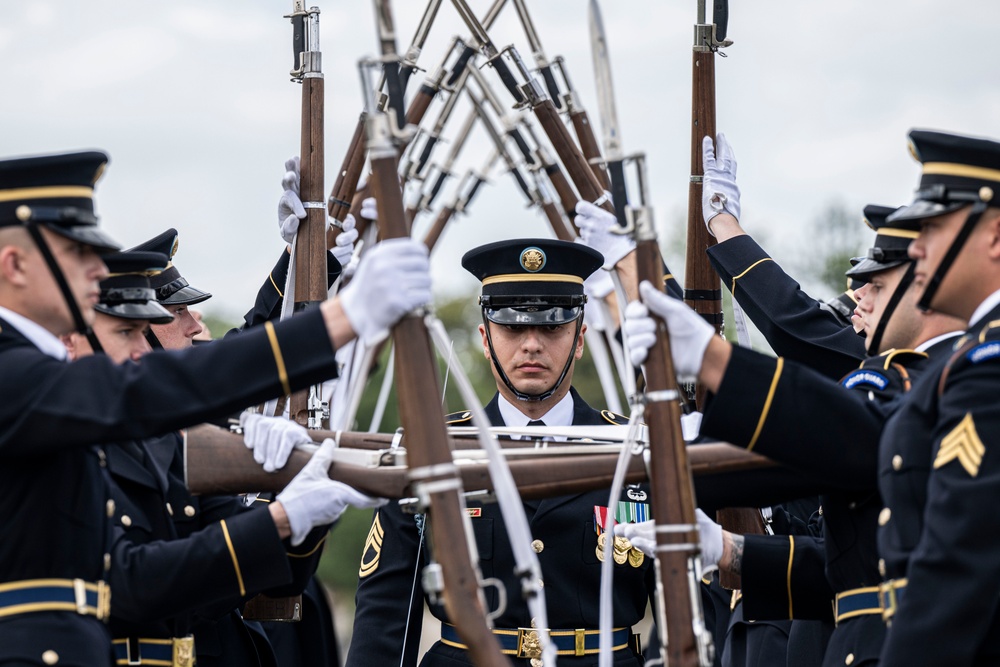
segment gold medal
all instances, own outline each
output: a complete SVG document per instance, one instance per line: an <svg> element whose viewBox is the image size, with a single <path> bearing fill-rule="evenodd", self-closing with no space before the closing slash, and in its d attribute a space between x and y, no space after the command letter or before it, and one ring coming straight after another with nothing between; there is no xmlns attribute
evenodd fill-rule
<svg viewBox="0 0 1000 667"><path fill-rule="evenodd" d="M626 552L615 550L613 554L613 558L616 564L623 565L628 559L628 552Z"/></svg>
<svg viewBox="0 0 1000 667"><path fill-rule="evenodd" d="M643 552L633 547L628 554L628 560L630 565L635 568L639 568L643 564L645 556Z"/></svg>
<svg viewBox="0 0 1000 667"><path fill-rule="evenodd" d="M599 546L595 548L596 555L597 557L600 562L604 562L604 550Z"/></svg>
<svg viewBox="0 0 1000 667"><path fill-rule="evenodd" d="M598 537L597 542L597 546L595 550L597 558L600 562L604 562L604 550L607 540L606 533L601 533Z"/></svg>

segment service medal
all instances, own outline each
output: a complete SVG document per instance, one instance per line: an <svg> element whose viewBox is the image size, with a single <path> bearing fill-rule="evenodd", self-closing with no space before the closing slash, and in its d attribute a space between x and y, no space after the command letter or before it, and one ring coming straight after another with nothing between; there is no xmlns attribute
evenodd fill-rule
<svg viewBox="0 0 1000 667"><path fill-rule="evenodd" d="M645 556L643 552L633 547L628 553L628 560L630 565L635 568L639 568L643 564Z"/></svg>

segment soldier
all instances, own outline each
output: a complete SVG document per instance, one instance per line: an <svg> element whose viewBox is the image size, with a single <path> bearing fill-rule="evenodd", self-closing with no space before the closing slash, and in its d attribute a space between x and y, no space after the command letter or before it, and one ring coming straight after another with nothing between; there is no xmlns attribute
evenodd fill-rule
<svg viewBox="0 0 1000 667"><path fill-rule="evenodd" d="M485 410L493 424L517 427L542 423L552 426L622 423L624 418L589 407L571 386L575 363L583 353L583 280L602 264L601 254L578 244L540 239L520 239L489 244L467 252L462 265L482 282L483 324L479 326L484 356L491 364L498 391ZM597 665L600 561L596 552L606 514L607 490L524 503L543 573L550 625L549 636L556 643L560 665ZM353 637L347 665L415 665L423 604L415 588L428 546L423 541L424 517L404 514L398 506L388 505L376 513L362 562ZM514 558L498 506L469 501L483 577L497 577L506 589L506 605L494 622L494 631L505 653L524 665L537 656L523 651L520 642L531 630L531 617L514 570ZM616 563L613 608L615 664L641 665L630 627L641 619L654 586L654 567L637 552ZM441 637L423 658L422 665L469 665L467 652L441 606L431 604L431 612L441 623ZM648 491L629 488L621 499L640 511ZM490 610L498 610L499 598L495 587L484 590ZM451 423L469 423L469 412L451 415ZM435 545L439 548L463 548L459 545Z"/></svg>
<svg viewBox="0 0 1000 667"><path fill-rule="evenodd" d="M1000 142L933 131L913 130L909 135L911 151L923 168L915 201L894 215L891 223L919 231L908 252L915 261L915 284L921 292L919 306L946 312L970 324L951 355L934 366L885 425L879 446L878 481L885 506L880 513L878 542L887 581L879 589L889 627L881 657L882 665L984 665L1000 663L1000 557L1000 525L994 509L1000 490L1000 403L996 400L1000 379L1000 184Z"/></svg>
<svg viewBox="0 0 1000 667"><path fill-rule="evenodd" d="M426 249L408 240L387 245L361 265L354 283L363 287L327 301L312 313L223 342L176 354L149 354L141 364L116 365L103 354L66 364L66 350L57 336L88 331L107 269L100 255L118 246L97 228L92 191L108 160L103 152L82 153L0 160L0 359L6 381L0 389L0 508L4 516L0 536L0 665L112 665L110 639L103 621L108 618L111 534L107 456L100 443L147 437L200 422L335 375L334 349L357 336L378 336L401 315L430 297ZM282 536L307 525L309 512L299 502L274 503L268 508ZM387 284L396 289L395 299L371 299L372 290L388 293Z"/></svg>
<svg viewBox="0 0 1000 667"><path fill-rule="evenodd" d="M874 448L860 449L849 444L855 423L844 415L867 413L884 420L923 369L929 357L946 356L962 323L942 313L920 313L915 306L920 291L912 286L913 266L906 253L913 233L886 220L893 208L869 206L865 210L868 221L879 231L869 255L847 273L867 283L856 292L859 302L855 314L872 357L837 384L791 362L734 347L725 364L708 351L698 375L716 395L702 423L702 433L753 449L800 471L791 481L805 473L826 493L822 496L824 540L733 535L714 526L708 530L724 537L719 566L742 575L744 614L749 618L827 618L833 601L836 626L827 648L824 665L876 663L884 635L875 586L879 580L875 539L880 501L875 485ZM667 317L671 333L684 331L673 342L675 359L680 355L697 358L700 352L688 345L695 326L710 348L718 345L696 315L682 305L669 303L644 286L641 290L651 309ZM652 320L627 319L626 330L637 354L643 354ZM637 303L629 314L640 314L643 308ZM721 381L710 381L720 371Z"/></svg>

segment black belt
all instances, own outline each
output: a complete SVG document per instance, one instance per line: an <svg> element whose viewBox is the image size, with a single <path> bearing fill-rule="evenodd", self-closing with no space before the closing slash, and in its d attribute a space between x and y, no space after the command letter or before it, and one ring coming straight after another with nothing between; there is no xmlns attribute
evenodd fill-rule
<svg viewBox="0 0 1000 667"><path fill-rule="evenodd" d="M109 616L110 606L110 588L105 581L90 583L80 579L36 579L10 582L0 584L0 617L36 612L53 611L66 611L93 616L105 622Z"/></svg>
<svg viewBox="0 0 1000 667"><path fill-rule="evenodd" d="M546 631L533 628L501 629L495 627L491 632L498 638L503 654L512 655L518 658L541 658L540 633L545 632L557 650L557 655L566 656L579 656L597 654L599 650L599 630L576 629L572 630L550 630ZM469 648L460 640L455 626L442 622L441 633L441 642L447 645L462 649ZM615 628L612 633L612 650L617 651L629 648L632 635L631 628Z"/></svg>
<svg viewBox="0 0 1000 667"><path fill-rule="evenodd" d="M194 651L194 639L192 635L187 637L162 639L140 638L114 639L113 643L116 665L138 665L164 667L191 667L195 664Z"/></svg>

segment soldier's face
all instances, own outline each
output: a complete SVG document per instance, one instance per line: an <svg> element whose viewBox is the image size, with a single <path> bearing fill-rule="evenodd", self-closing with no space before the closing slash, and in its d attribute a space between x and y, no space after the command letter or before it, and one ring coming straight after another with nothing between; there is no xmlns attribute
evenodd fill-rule
<svg viewBox="0 0 1000 667"><path fill-rule="evenodd" d="M193 345L193 338L204 329L192 315L187 305L172 305L165 308L174 315L174 320L168 324L160 325L151 325L151 329L164 349L173 350L184 349Z"/></svg>
<svg viewBox="0 0 1000 667"><path fill-rule="evenodd" d="M519 326L501 325L490 322L494 352L507 377L517 390L527 394L538 395L552 388L558 379L568 358L572 355L575 363L583 354L585 325L581 328L580 336L575 336L576 323L548 326ZM481 324L479 328L485 357L491 359L485 326ZM501 391L507 390L492 363L491 367ZM568 389L572 379L572 366L560 389Z"/></svg>
<svg viewBox="0 0 1000 667"><path fill-rule="evenodd" d="M934 310L958 317L967 322L981 301L996 288L997 263L1000 258L1000 231L998 227L998 208L989 208L983 215L979 223L966 241L936 292L930 306ZM956 211L921 221L920 235L909 245L908 254L917 262L914 282L922 294L967 218L970 205Z"/></svg>
<svg viewBox="0 0 1000 667"><path fill-rule="evenodd" d="M118 318L98 312L93 326L93 330L103 348L106 355L116 363L122 363L128 360L137 361L143 356L152 350L144 335L150 326L148 320L134 320Z"/></svg>
<svg viewBox="0 0 1000 667"><path fill-rule="evenodd" d="M64 335L74 330L73 318L55 279L48 267L41 253L32 241L28 241L20 250L16 264L16 279L24 288L23 293L27 316L55 335ZM100 294L99 282L108 275L107 267L92 247L41 228L41 232L64 276L70 291L87 325L93 324L95 314L94 307L98 302Z"/></svg>
<svg viewBox="0 0 1000 667"><path fill-rule="evenodd" d="M854 292L858 302L858 306L855 312L860 314L860 325L866 336L866 349L869 355L874 355L889 349L914 347L921 323L920 314L916 307L916 303L920 290L915 289L912 284L890 315L882 336L879 350L870 349L871 338L884 314L886 307L907 269L905 264L875 274L869 282Z"/></svg>

